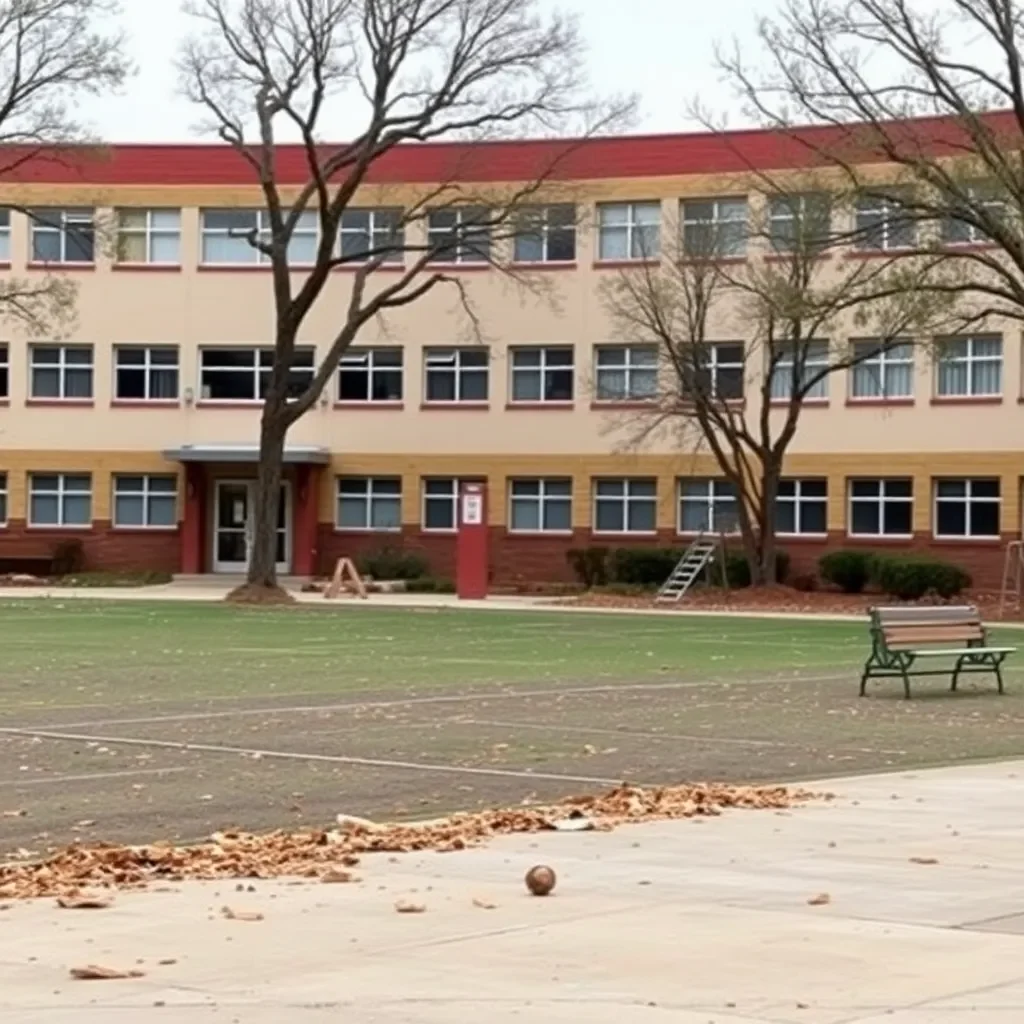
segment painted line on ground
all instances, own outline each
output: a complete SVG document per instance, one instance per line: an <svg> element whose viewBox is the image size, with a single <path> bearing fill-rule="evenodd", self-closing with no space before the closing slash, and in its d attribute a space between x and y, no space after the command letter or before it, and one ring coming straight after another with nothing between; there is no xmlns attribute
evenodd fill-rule
<svg viewBox="0 0 1024 1024"><path fill-rule="evenodd" d="M575 782L585 784L616 785L622 782L621 778L521 771L509 769L486 768L355 757L343 755L330 755L229 746L217 744L189 743L173 741L47 731L1 728L0 733L71 742L99 742L105 744L209 753L241 755L271 759L323 763L346 764L356 766L435 773L527 779L543 781Z"/></svg>
<svg viewBox="0 0 1024 1024"><path fill-rule="evenodd" d="M513 700L526 698L575 696L665 691L721 685L764 685L783 682L833 682L852 678L848 673L815 676L775 677L755 679L684 681L662 683L604 684L581 687L556 688L514 691L474 692L458 695L442 695L402 698L383 701L350 701L333 704L282 706L189 712L165 715L95 719L66 723L44 723L22 727L12 726L0 729L0 733L17 733L26 729L64 730L113 725L153 724L242 717L341 712L361 710L385 710L394 708L467 703L494 700Z"/></svg>
<svg viewBox="0 0 1024 1024"><path fill-rule="evenodd" d="M142 769L74 775L55 776L43 778L7 780L0 780L0 787L18 788L26 786L105 780L149 775L178 773L192 771L188 766Z"/></svg>

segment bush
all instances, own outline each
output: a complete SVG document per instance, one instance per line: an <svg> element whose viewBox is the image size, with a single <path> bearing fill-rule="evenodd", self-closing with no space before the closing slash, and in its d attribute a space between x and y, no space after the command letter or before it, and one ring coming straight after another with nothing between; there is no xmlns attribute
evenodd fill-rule
<svg viewBox="0 0 1024 1024"><path fill-rule="evenodd" d="M874 576L876 567L876 556L870 552L855 550L839 550L820 557L818 565L821 578L827 582L832 583L845 593L852 594L861 593Z"/></svg>
<svg viewBox="0 0 1024 1024"><path fill-rule="evenodd" d="M54 547L52 555L51 570L54 576L65 576L80 573L84 567L85 561L84 547L81 538L67 538L58 542Z"/></svg>
<svg viewBox="0 0 1024 1024"><path fill-rule="evenodd" d="M971 585L971 576L959 567L942 561L908 557L880 556L875 559L875 578L880 587L887 595L903 600L918 600L931 592L945 599L956 596Z"/></svg>
<svg viewBox="0 0 1024 1024"><path fill-rule="evenodd" d="M95 571L71 574L63 577L60 581L62 585L85 588L108 587L121 587L126 588L169 584L173 578L170 572L156 570L116 570L112 571Z"/></svg>
<svg viewBox="0 0 1024 1024"><path fill-rule="evenodd" d="M651 547L638 547L634 548L616 548L611 553L609 574L612 583L645 587L660 587L670 576L683 554L682 550Z"/></svg>
<svg viewBox="0 0 1024 1024"><path fill-rule="evenodd" d="M451 580L434 578L429 576L422 576L406 581L405 591L409 593L455 593L456 589L454 584Z"/></svg>
<svg viewBox="0 0 1024 1024"><path fill-rule="evenodd" d="M572 548L566 554L567 561L581 585L587 589L606 585L608 581L608 549L604 547Z"/></svg>
<svg viewBox="0 0 1024 1024"><path fill-rule="evenodd" d="M361 575L368 576L375 580L414 580L429 576L430 568L428 561L420 554L391 547L384 547L357 558L357 567Z"/></svg>
<svg viewBox="0 0 1024 1024"><path fill-rule="evenodd" d="M751 586L752 578L749 562L745 554L738 552L726 551L726 578L730 589L741 589ZM791 561L790 555L783 551L776 551L776 583L783 583L788 578ZM720 569L713 565L707 571L711 582L716 583L720 581Z"/></svg>

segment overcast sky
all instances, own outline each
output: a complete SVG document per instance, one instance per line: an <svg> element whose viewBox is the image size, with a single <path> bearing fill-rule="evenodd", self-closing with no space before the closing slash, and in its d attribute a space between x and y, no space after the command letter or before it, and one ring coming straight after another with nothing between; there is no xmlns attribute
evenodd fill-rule
<svg viewBox="0 0 1024 1024"><path fill-rule="evenodd" d="M607 92L638 92L643 99L638 131L677 131L695 127L684 118L687 100L697 93L716 110L732 109L730 124L741 124L735 101L712 66L714 44L732 37L750 38L755 18L774 10L775 0L543 0L551 7L578 12L589 46L592 77L596 87ZM194 131L197 111L178 95L172 56L190 21L180 10L180 0L122 0L125 28L130 37L131 54L139 70L122 95L87 101L81 112L101 136L112 141L176 141L203 137Z"/></svg>

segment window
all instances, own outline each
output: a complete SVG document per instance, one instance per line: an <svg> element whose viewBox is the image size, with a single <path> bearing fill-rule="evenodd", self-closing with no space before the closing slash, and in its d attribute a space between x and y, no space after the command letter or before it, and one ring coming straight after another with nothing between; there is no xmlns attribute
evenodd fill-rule
<svg viewBox="0 0 1024 1024"><path fill-rule="evenodd" d="M895 196L865 196L857 201L855 223L855 248L868 251L875 250L879 251L909 248L915 244L916 233L913 215L906 211Z"/></svg>
<svg viewBox="0 0 1024 1024"><path fill-rule="evenodd" d="M537 263L573 262L576 258L576 210L569 203L523 209L518 217L514 246L514 258L516 262Z"/></svg>
<svg viewBox="0 0 1024 1024"><path fill-rule="evenodd" d="M661 203L657 202L637 202L637 203L603 204L598 206L599 222L599 259L613 261L657 259L660 248Z"/></svg>
<svg viewBox="0 0 1024 1024"><path fill-rule="evenodd" d="M935 481L935 535L940 538L973 537L1000 537L1000 479L941 479Z"/></svg>
<svg viewBox="0 0 1024 1024"><path fill-rule="evenodd" d="M8 516L8 485L7 474L4 472L0 472L0 526L6 525Z"/></svg>
<svg viewBox="0 0 1024 1024"><path fill-rule="evenodd" d="M569 402L573 401L574 385L573 347L527 347L511 349L511 402Z"/></svg>
<svg viewBox="0 0 1024 1024"><path fill-rule="evenodd" d="M777 253L804 253L824 250L828 247L831 235L831 197L824 193L800 193L773 197L769 200L769 235L772 248Z"/></svg>
<svg viewBox="0 0 1024 1024"><path fill-rule="evenodd" d="M11 211L7 207L0 209L0 263L8 263L11 259Z"/></svg>
<svg viewBox="0 0 1024 1024"><path fill-rule="evenodd" d="M458 498L463 480L456 478L426 478L423 482L423 497L422 528L426 531L455 531L458 521Z"/></svg>
<svg viewBox="0 0 1024 1024"><path fill-rule="evenodd" d="M968 220L953 216L944 218L941 227L941 237L944 244L951 245L985 244L991 242L991 237L976 224L972 222L971 211L976 210L998 223L1006 218L1007 206L1005 198L999 196L996 187L981 184L966 187L968 201L962 208Z"/></svg>
<svg viewBox="0 0 1024 1024"><path fill-rule="evenodd" d="M594 531L605 533L652 533L656 531L656 481L651 479L601 479L594 482Z"/></svg>
<svg viewBox="0 0 1024 1024"><path fill-rule="evenodd" d="M94 210L85 208L64 209L58 208L40 208L31 212L31 262L64 263L85 263L90 264L94 262Z"/></svg>
<svg viewBox="0 0 1024 1024"><path fill-rule="evenodd" d="M701 533L705 532L728 533L735 532L737 527L737 505L735 488L729 481L718 479L681 479L678 486L679 509L678 533Z"/></svg>
<svg viewBox="0 0 1024 1024"><path fill-rule="evenodd" d="M30 399L79 400L91 399L93 394L93 346L58 346L30 345Z"/></svg>
<svg viewBox="0 0 1024 1024"><path fill-rule="evenodd" d="M118 211L117 262L131 264L159 264L176 266L180 264L181 214L178 209L123 209Z"/></svg>
<svg viewBox="0 0 1024 1024"><path fill-rule="evenodd" d="M848 531L851 536L877 537L882 536L910 537L912 533L912 512L913 500L912 483L910 479L883 478L879 479L854 479L849 482L849 508Z"/></svg>
<svg viewBox="0 0 1024 1024"><path fill-rule="evenodd" d="M689 362L682 365L684 392L725 400L742 399L744 391L744 347L742 343L708 343L690 345L689 350Z"/></svg>
<svg viewBox="0 0 1024 1024"><path fill-rule="evenodd" d="M652 345L636 345L632 346L601 346L596 349L596 398L600 401L648 400L657 396L658 355L657 347Z"/></svg>
<svg viewBox="0 0 1024 1024"><path fill-rule="evenodd" d="M852 369L851 388L851 399L901 398L913 396L913 346L906 342L889 343L882 347L879 341L865 340L854 342L853 353L856 362Z"/></svg>
<svg viewBox="0 0 1024 1024"><path fill-rule="evenodd" d="M0 400L8 399L10 395L9 348L7 344L0 344Z"/></svg>
<svg viewBox="0 0 1024 1024"><path fill-rule="evenodd" d="M385 263L403 263L404 229L402 222L403 213L401 209L391 208L354 208L343 211L340 227L340 256L351 263L366 262L371 258L382 256Z"/></svg>
<svg viewBox="0 0 1024 1024"><path fill-rule="evenodd" d="M828 374L824 374L809 387L808 383L830 366L828 341L807 341L796 345L780 349L775 355L773 362L770 394L772 400L788 401L792 398L795 384L796 397L801 400L825 400L828 396Z"/></svg>
<svg viewBox="0 0 1024 1024"><path fill-rule="evenodd" d="M690 257L711 256L717 257L744 256L747 245L747 202L745 198L723 198L704 200L687 200L682 203L683 221L683 251Z"/></svg>
<svg viewBox="0 0 1024 1024"><path fill-rule="evenodd" d="M115 348L115 399L134 401L169 401L178 399L179 383L178 350L176 346L134 347L119 346Z"/></svg>
<svg viewBox="0 0 1024 1024"><path fill-rule="evenodd" d="M41 474L31 473L29 477L29 526L72 527L90 526L91 521L91 477L87 474Z"/></svg>
<svg viewBox="0 0 1024 1024"><path fill-rule="evenodd" d="M785 479L780 481L775 510L776 531L781 534L796 535L827 535L827 481L823 479Z"/></svg>
<svg viewBox="0 0 1024 1024"><path fill-rule="evenodd" d="M275 350L268 348L203 348L200 353L200 392L202 401L258 401L264 398L269 385ZM288 396L294 398L303 392L312 379L314 372L314 350L310 348L295 348L288 386Z"/></svg>
<svg viewBox="0 0 1024 1024"><path fill-rule="evenodd" d="M509 525L510 531L527 533L544 532L570 532L572 528L572 479L542 479L520 479L510 481L510 508Z"/></svg>
<svg viewBox="0 0 1024 1024"><path fill-rule="evenodd" d="M468 348L435 348L425 350L425 367L426 377L425 398L426 402L475 402L482 403L488 401L489 350L484 347Z"/></svg>
<svg viewBox="0 0 1024 1024"><path fill-rule="evenodd" d="M115 527L167 529L177 527L177 481L174 476L156 475L117 475L114 479L114 506L113 523Z"/></svg>
<svg viewBox="0 0 1024 1024"><path fill-rule="evenodd" d="M490 212L481 207L454 207L454 208L430 211L428 218L428 243L434 250L433 259L438 262L459 263L487 263L490 256Z"/></svg>
<svg viewBox="0 0 1024 1024"><path fill-rule="evenodd" d="M398 531L401 527L401 482L400 478L338 477L337 484L336 523L339 530Z"/></svg>
<svg viewBox="0 0 1024 1024"><path fill-rule="evenodd" d="M938 363L937 392L939 397L990 396L1000 396L1002 392L1002 338L998 334L944 339L940 342Z"/></svg>
<svg viewBox="0 0 1024 1024"><path fill-rule="evenodd" d="M342 402L374 403L383 402L401 402L403 395L403 349L396 347L383 348L350 349L341 357L338 378L338 399Z"/></svg>
<svg viewBox="0 0 1024 1024"><path fill-rule="evenodd" d="M250 239L269 246L271 239L270 219L268 211L249 209L201 210L201 262L206 265L270 265L270 257L255 247ZM307 265L315 262L318 239L318 218L316 212L306 211L300 215L288 246L287 254L289 265Z"/></svg>

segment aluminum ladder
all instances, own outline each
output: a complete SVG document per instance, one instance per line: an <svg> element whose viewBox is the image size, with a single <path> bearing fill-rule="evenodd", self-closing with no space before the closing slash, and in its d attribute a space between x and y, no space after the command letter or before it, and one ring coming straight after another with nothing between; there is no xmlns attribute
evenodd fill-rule
<svg viewBox="0 0 1024 1024"><path fill-rule="evenodd" d="M685 595L703 570L713 559L716 552L721 546L720 538L699 534L689 546L669 577L658 591L656 601L660 603L677 602Z"/></svg>
<svg viewBox="0 0 1024 1024"><path fill-rule="evenodd" d="M1003 617L1008 603L1012 597L1017 611L1021 609L1022 590L1024 586L1024 542L1016 540L1008 543L1004 551L1004 560L999 609L999 619Z"/></svg>

